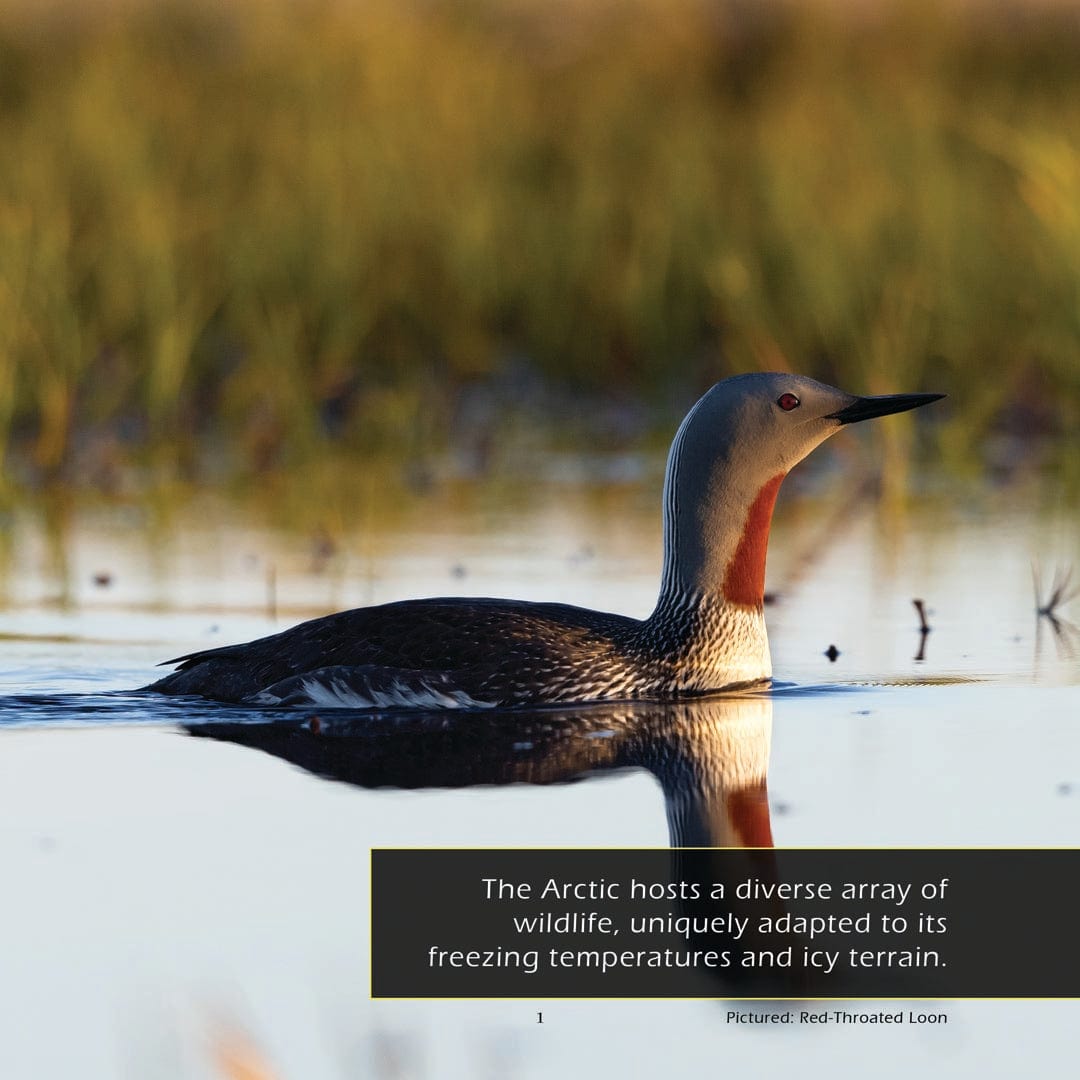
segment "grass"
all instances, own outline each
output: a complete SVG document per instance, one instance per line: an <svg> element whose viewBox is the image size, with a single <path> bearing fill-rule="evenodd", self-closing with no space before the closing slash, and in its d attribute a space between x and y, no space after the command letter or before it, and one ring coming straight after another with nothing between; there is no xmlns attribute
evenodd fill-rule
<svg viewBox="0 0 1080 1080"><path fill-rule="evenodd" d="M556 386L580 402L614 398L670 409L721 375L757 368L790 368L869 393L932 388L953 396L935 451L958 468L981 469L989 446L1062 438L1080 423L1080 23L1066 5L893 4L860 16L841 3L720 5L702 0L487 0L171 3L131 0L44 9L25 0L0 0L0 446L13 484L66 479L95 484L136 463L179 475L246 474L334 455L407 455L452 441L477 387L497 384L479 425L498 430L507 386ZM903 472L910 430L899 420L885 434L894 469Z"/></svg>

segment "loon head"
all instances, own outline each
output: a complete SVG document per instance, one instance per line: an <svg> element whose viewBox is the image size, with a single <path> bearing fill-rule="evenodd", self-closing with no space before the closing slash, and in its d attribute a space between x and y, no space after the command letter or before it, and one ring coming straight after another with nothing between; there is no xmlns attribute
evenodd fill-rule
<svg viewBox="0 0 1080 1080"><path fill-rule="evenodd" d="M914 409L945 396L926 392L861 398L806 377L782 373L751 373L717 382L694 406L681 425L669 453L665 489L665 586L681 593L717 595L732 604L759 608L763 598L766 545L776 493L789 470L845 424Z"/></svg>
<svg viewBox="0 0 1080 1080"><path fill-rule="evenodd" d="M685 434L696 450L714 463L734 466L737 477L759 485L778 475L783 475L831 435L846 424L914 409L939 399L945 395L920 393L861 398L806 377L781 373L752 373L729 378L712 386L687 417Z"/></svg>

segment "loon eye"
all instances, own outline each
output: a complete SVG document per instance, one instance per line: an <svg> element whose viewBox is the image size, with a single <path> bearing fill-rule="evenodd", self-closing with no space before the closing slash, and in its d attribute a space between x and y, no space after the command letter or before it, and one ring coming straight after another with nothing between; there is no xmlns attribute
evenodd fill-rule
<svg viewBox="0 0 1080 1080"><path fill-rule="evenodd" d="M776 404L784 411L791 411L800 406L800 401L798 397L791 393L783 393L777 400Z"/></svg>

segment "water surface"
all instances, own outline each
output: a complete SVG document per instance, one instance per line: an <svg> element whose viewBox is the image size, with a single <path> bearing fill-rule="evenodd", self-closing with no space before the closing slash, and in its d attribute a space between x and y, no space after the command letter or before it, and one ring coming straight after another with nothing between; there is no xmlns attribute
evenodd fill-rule
<svg viewBox="0 0 1080 1080"><path fill-rule="evenodd" d="M320 611L408 596L466 594L564 600L643 616L652 607L659 561L659 521L637 489L560 483L541 488L525 507L465 499L427 514L405 508L389 523L329 541L316 524L290 532L194 503L160 531L129 511L80 513L59 536L33 515L18 515L9 535L0 619L0 864L5 868L0 927L0 1075L6 1077L217 1077L257 1060L275 1077L649 1075L729 1068L758 1074L877 1075L1009 1075L1071 1055L1074 1003L946 1003L947 1028L760 1030L726 1025L724 1002L373 1002L368 999L367 867L371 845L666 845L673 840L737 844L770 832L777 845L1046 845L1075 843L1080 823L1080 677L1076 632L1036 616L1030 561L1040 559L1044 580L1079 556L1075 515L1037 500L986 496L977 504L927 498L900 516L829 491L781 498L769 566L771 646L779 685L771 694L679 705L433 717L340 715L311 724L314 710L254 710L135 694L167 656L270 632ZM922 636L912 598L924 599L933 631Z"/></svg>

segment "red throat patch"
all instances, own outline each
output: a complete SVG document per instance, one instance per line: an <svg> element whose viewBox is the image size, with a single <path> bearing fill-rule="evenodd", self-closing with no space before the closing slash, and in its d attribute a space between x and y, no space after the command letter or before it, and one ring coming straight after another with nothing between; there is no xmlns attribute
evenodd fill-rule
<svg viewBox="0 0 1080 1080"><path fill-rule="evenodd" d="M762 780L760 785L729 792L726 798L726 808L729 821L737 842L730 846L755 847L772 847L771 821L766 782Z"/></svg>
<svg viewBox="0 0 1080 1080"><path fill-rule="evenodd" d="M723 584L723 592L727 602L752 607L760 607L763 603L767 547L772 514L779 488L786 474L782 473L773 477L761 488L750 507L739 543L727 567Z"/></svg>

